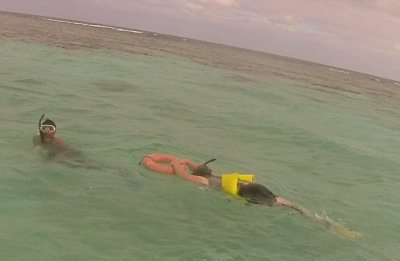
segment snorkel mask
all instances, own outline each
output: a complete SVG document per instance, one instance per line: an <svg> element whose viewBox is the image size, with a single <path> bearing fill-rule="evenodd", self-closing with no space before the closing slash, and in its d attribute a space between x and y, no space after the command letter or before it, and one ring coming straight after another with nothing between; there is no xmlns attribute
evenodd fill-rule
<svg viewBox="0 0 400 261"><path fill-rule="evenodd" d="M54 134L56 130L56 126L54 122L52 120L48 119L42 122L44 115L45 114L43 114L39 121L39 133L40 131L42 141L44 141L45 138L50 138L48 137L54 136Z"/></svg>

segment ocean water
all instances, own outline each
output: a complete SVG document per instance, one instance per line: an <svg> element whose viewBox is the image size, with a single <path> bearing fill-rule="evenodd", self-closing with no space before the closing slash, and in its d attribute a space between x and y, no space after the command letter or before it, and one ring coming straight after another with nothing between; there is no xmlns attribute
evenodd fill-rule
<svg viewBox="0 0 400 261"><path fill-rule="evenodd" d="M187 59L155 51L145 55L136 55L107 50L72 50L1 38L0 43L1 136L0 215L0 255L2 260L309 260L399 260L400 227L398 221L400 213L399 178L400 159L400 109L398 105L372 97L313 85L309 83L277 77L265 77L214 68L194 63ZM348 238L288 209L246 205L228 196L171 175L153 173L137 163L148 153L164 153L201 163L211 158L218 159L209 165L215 173L254 173L256 181L265 185L275 193L317 214L341 224L360 234L356 239ZM57 123L57 136L82 153L101 169L61 164L48 159L43 151L32 148L31 138L37 131L38 120L43 113Z"/></svg>

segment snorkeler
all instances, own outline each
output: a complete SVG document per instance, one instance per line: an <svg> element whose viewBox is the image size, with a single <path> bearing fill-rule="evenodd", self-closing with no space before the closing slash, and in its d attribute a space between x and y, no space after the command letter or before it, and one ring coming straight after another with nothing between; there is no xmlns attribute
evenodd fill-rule
<svg viewBox="0 0 400 261"><path fill-rule="evenodd" d="M198 165L191 161L186 159L182 159L171 162L176 174L183 178L199 183L205 184L214 189L220 190L224 190L224 180L223 176L218 176L212 173L212 170L206 165L209 163L215 161L215 159L211 159L203 164ZM271 206L284 206L293 207L292 203L281 197L277 196L267 188L260 184L252 182L252 174L251 176L251 180L241 180L239 174L234 185L234 191L230 194L236 194L245 199L249 202L252 203ZM193 171L192 175L185 171L187 166Z"/></svg>
<svg viewBox="0 0 400 261"><path fill-rule="evenodd" d="M72 148L64 141L61 138L55 137L56 131L56 125L54 121L47 119L42 122L44 114L40 118L38 126L39 128L39 133L35 135L32 139L33 145L35 147L40 147L47 154L48 158L69 167L82 167L90 169L103 170L109 170L111 169L116 171L118 175L127 177L130 173L128 169L120 166L107 166L102 162L98 162L90 158L85 155L79 150Z"/></svg>
<svg viewBox="0 0 400 261"><path fill-rule="evenodd" d="M48 157L57 161L64 164L72 166L78 166L82 164L86 164L87 160L84 156L81 151L72 148L64 141L61 138L55 137L56 131L56 125L54 121L47 119L42 122L44 115L44 113L39 120L39 134L37 134L32 138L33 146L42 148L46 152Z"/></svg>
<svg viewBox="0 0 400 261"><path fill-rule="evenodd" d="M47 119L42 122L43 118L44 118L44 114L40 117L39 124L39 134L36 134L32 139L33 145L34 147L39 146L44 149L54 148L58 148L58 150L61 150L67 148L68 146L62 139L55 137L56 131L56 125L53 120Z"/></svg>

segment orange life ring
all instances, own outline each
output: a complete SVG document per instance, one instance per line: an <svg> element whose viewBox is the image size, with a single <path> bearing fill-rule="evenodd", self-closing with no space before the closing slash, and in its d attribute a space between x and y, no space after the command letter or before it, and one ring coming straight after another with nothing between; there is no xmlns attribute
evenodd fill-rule
<svg viewBox="0 0 400 261"><path fill-rule="evenodd" d="M170 163L175 160L179 159L175 157L170 155L164 154L159 154L153 153L147 155L142 158L141 163L148 169L156 172L168 174L173 174L175 173L174 168L170 165L166 165L160 163Z"/></svg>

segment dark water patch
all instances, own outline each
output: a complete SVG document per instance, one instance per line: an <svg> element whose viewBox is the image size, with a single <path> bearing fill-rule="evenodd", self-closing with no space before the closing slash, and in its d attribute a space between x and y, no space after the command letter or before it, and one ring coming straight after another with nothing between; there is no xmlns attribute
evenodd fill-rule
<svg viewBox="0 0 400 261"><path fill-rule="evenodd" d="M362 91L348 89L348 88L337 86L334 85L336 84L330 85L323 85L316 82L312 84L317 85L319 85L323 87L325 88L323 89L328 89L332 88L333 89L342 91L347 92L353 94L362 94Z"/></svg>
<svg viewBox="0 0 400 261"><path fill-rule="evenodd" d="M258 81L254 79L252 79L252 78L237 74L232 74L234 75L229 75L228 74L227 79L235 81L241 83L255 83Z"/></svg>
<svg viewBox="0 0 400 261"><path fill-rule="evenodd" d="M59 58L54 61L61 63L60 64L76 63L77 61L76 59L68 58L64 57L66 58Z"/></svg>
<svg viewBox="0 0 400 261"><path fill-rule="evenodd" d="M384 115L397 118L400 118L400 112L398 111L393 110L395 109L384 109L386 108L379 109L378 107L377 111L381 112L378 114L383 115Z"/></svg>
<svg viewBox="0 0 400 261"><path fill-rule="evenodd" d="M35 94L40 94L40 95L45 93L44 91L35 89L30 89L21 87L6 85L0 85L0 88L3 90L11 91L11 92L15 93L15 91L26 93Z"/></svg>
<svg viewBox="0 0 400 261"><path fill-rule="evenodd" d="M126 92L137 92L144 88L143 87L137 84L125 82L124 81L116 80L104 79L93 83L94 86L98 89L109 92L115 92L119 93Z"/></svg>
<svg viewBox="0 0 400 261"><path fill-rule="evenodd" d="M16 80L13 81L15 82L28 85L43 85L44 83L38 80L30 78L26 78L28 79Z"/></svg>
<svg viewBox="0 0 400 261"><path fill-rule="evenodd" d="M346 94L346 92L341 92L341 90L337 90L328 88L326 86L314 85L312 86L315 87L315 86L318 88L312 88L320 92L325 93L333 94L341 97L349 97ZM356 94L358 94L357 92Z"/></svg>
<svg viewBox="0 0 400 261"><path fill-rule="evenodd" d="M57 99L61 99L71 101L71 100L73 101L80 100L80 94L72 92L70 91L72 90L64 90L68 92L64 92L60 93L54 95L55 98ZM67 93L70 92L72 93Z"/></svg>

